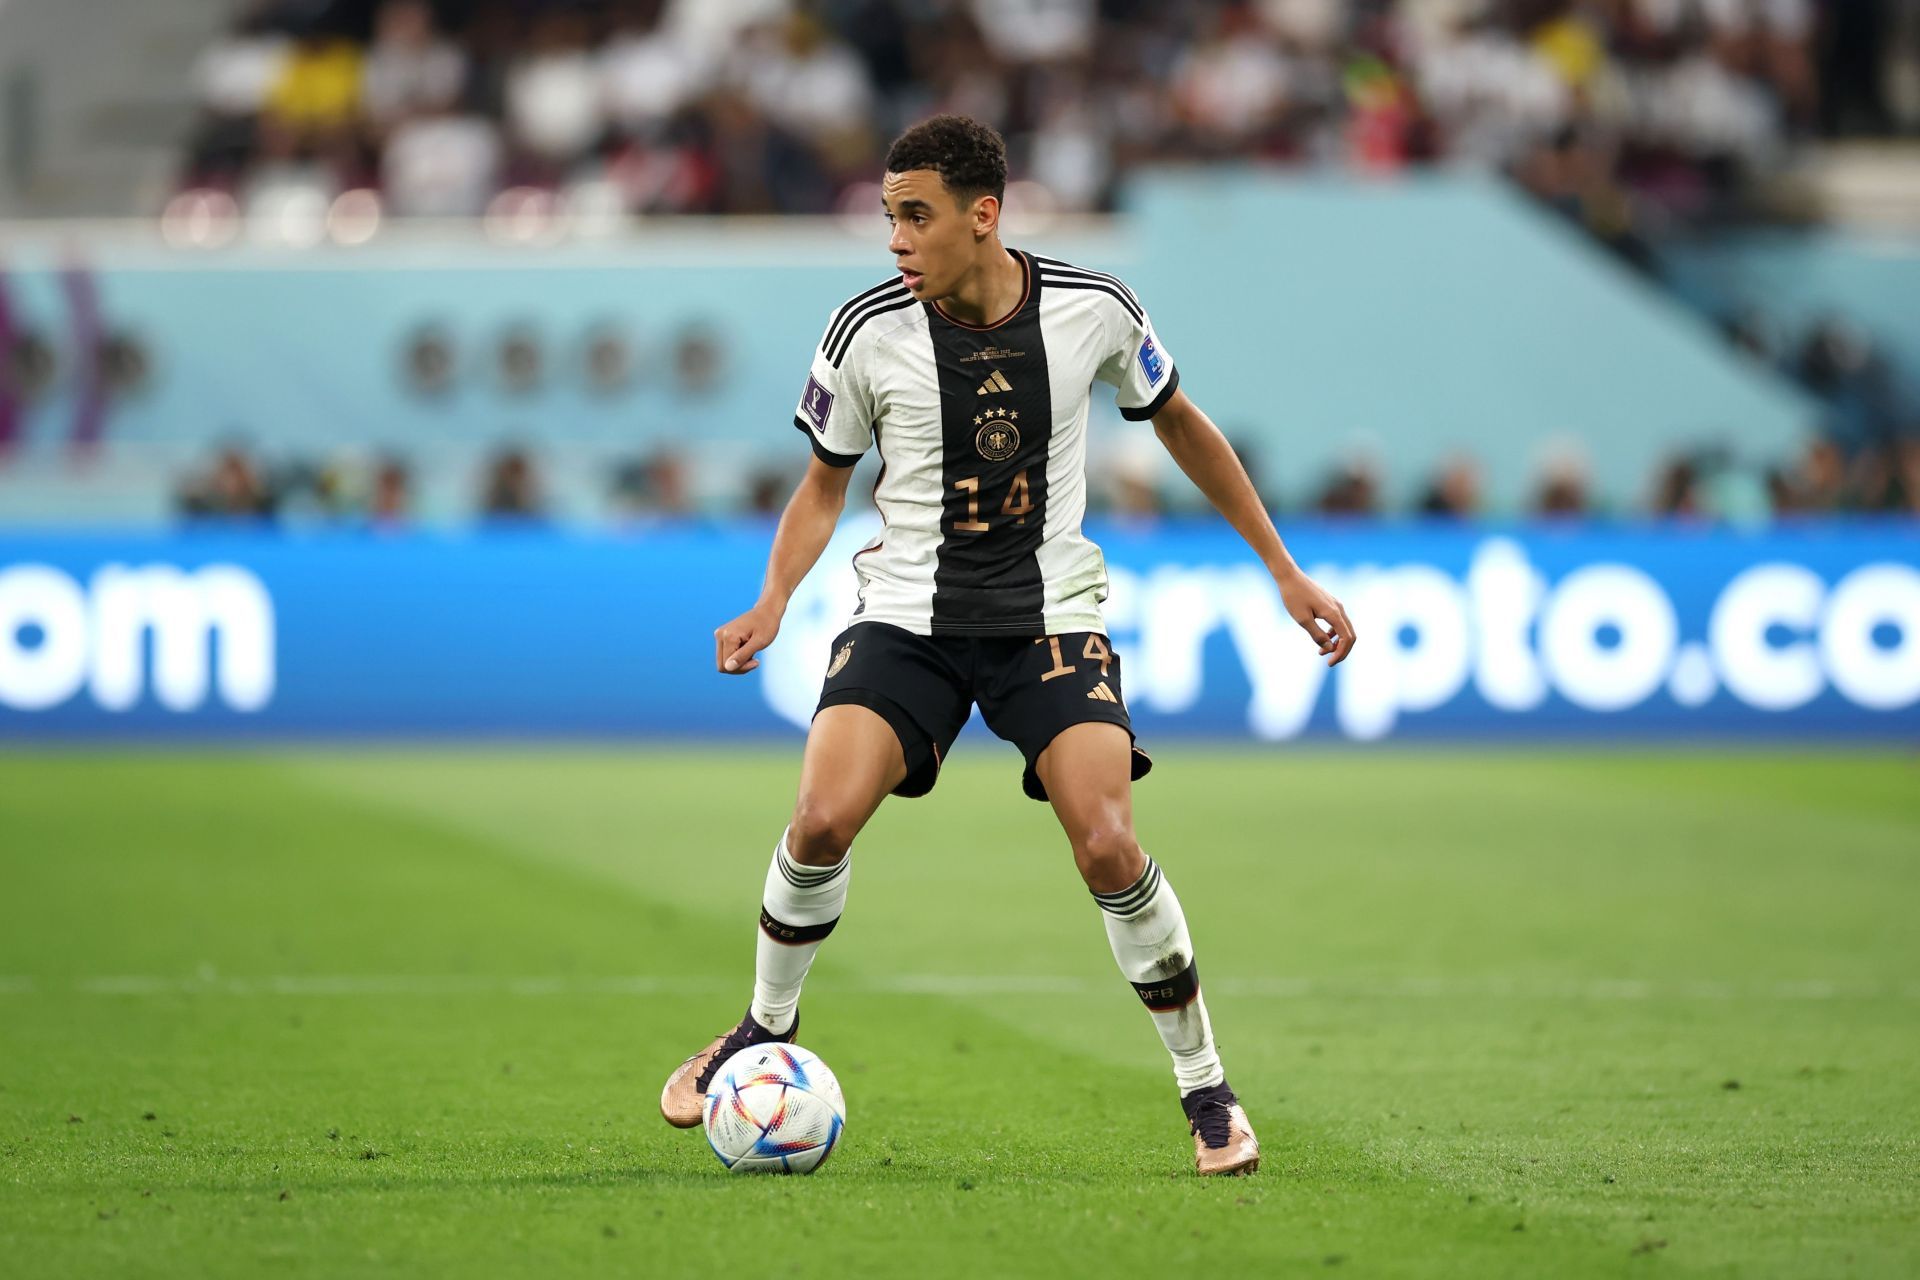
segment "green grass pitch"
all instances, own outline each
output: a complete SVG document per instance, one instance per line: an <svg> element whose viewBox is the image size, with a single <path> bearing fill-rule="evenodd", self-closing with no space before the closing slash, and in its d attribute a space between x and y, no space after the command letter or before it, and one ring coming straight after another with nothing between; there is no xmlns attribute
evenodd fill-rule
<svg viewBox="0 0 1920 1280"><path fill-rule="evenodd" d="M1920 1268L1920 763L1903 754L1233 751L1166 744L1136 795L1138 830L1185 900L1223 1056L1266 1147L1256 1178L1201 1182L1159 1042L1112 960L1048 809L1021 798L1011 749L978 738L925 801L889 801L856 846L849 912L814 968L802 1038L838 1071L850 1102L845 1143L817 1177L748 1179L724 1173L698 1133L669 1130L655 1111L664 1073L745 1007L760 880L792 798L798 751L692 749L0 755L0 1267L9 1276L724 1275L1913 1276Z"/></svg>

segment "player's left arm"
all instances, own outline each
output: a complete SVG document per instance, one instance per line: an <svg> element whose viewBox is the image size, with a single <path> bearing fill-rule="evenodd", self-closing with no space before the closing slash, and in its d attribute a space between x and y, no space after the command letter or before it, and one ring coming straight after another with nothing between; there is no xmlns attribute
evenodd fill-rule
<svg viewBox="0 0 1920 1280"><path fill-rule="evenodd" d="M1283 543L1242 464L1222 432L1186 394L1177 387L1152 419L1155 435L1194 484L1254 550L1274 578L1288 613L1311 637L1330 666L1346 659L1357 638L1343 605L1302 571Z"/></svg>

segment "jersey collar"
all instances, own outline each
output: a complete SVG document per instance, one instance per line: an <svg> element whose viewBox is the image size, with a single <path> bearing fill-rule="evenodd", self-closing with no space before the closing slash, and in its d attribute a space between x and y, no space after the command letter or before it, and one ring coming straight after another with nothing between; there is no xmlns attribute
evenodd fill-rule
<svg viewBox="0 0 1920 1280"><path fill-rule="evenodd" d="M1009 323L1024 312L1036 292L1036 274L1033 261L1027 253L1017 250L1010 250L1022 266L1024 279L1023 290L1020 300L1012 310L998 320L986 325L974 325L959 321L946 313L936 301L927 303L930 313L945 323L961 329L976 332L985 332L997 329Z"/></svg>

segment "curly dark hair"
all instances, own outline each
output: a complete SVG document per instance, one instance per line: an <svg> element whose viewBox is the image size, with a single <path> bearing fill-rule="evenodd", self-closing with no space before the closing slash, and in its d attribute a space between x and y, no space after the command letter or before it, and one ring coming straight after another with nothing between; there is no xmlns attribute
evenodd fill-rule
<svg viewBox="0 0 1920 1280"><path fill-rule="evenodd" d="M988 194L1003 201L1007 176L1006 147L1000 134L987 125L968 117L943 113L910 127L893 142L886 157L886 170L897 173L918 169L932 169L938 173L946 187L963 203Z"/></svg>

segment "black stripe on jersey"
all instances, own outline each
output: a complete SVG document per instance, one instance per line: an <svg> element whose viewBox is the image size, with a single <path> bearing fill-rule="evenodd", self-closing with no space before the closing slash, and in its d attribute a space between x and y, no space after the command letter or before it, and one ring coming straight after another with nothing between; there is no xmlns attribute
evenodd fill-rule
<svg viewBox="0 0 1920 1280"><path fill-rule="evenodd" d="M1151 419L1163 410L1179 386L1179 372L1176 366L1170 372L1166 383L1147 406L1135 408L1120 407L1119 412L1124 419L1131 421L1143 421Z"/></svg>
<svg viewBox="0 0 1920 1280"><path fill-rule="evenodd" d="M1102 292L1117 300L1138 325L1145 326L1145 312L1135 303L1121 286L1101 280L1084 277L1069 277L1056 275L1051 270L1043 271L1042 280L1050 287L1064 289L1081 289Z"/></svg>
<svg viewBox="0 0 1920 1280"><path fill-rule="evenodd" d="M859 455L843 455L827 449L815 431L797 414L794 419L794 426L808 437L814 453L820 460L831 466L843 468L855 465L859 460Z"/></svg>
<svg viewBox="0 0 1920 1280"><path fill-rule="evenodd" d="M838 309L821 344L821 350L826 352L837 340L837 336L863 304L891 290L904 287L903 280L897 277L881 283L851 298Z"/></svg>
<svg viewBox="0 0 1920 1280"><path fill-rule="evenodd" d="M1059 260L1039 257L1034 260L1042 265L1043 272L1071 275L1101 279L1120 287L1134 303L1144 309L1137 296L1119 277L1111 274L1081 267Z"/></svg>
<svg viewBox="0 0 1920 1280"><path fill-rule="evenodd" d="M823 350L834 367L839 367L859 330L871 319L881 314L914 305L915 300L903 284L870 297L855 308L850 304L823 345Z"/></svg>
<svg viewBox="0 0 1920 1280"><path fill-rule="evenodd" d="M940 391L942 435L942 537L936 555L930 625L931 634L1041 635L1045 630L1045 592L1038 556L1047 517L1047 464L1050 452L1053 403L1041 317L1041 289L1034 265L1023 259L1031 281L1025 303L1005 321L983 329L953 324L928 303L928 325ZM1012 388L983 402L976 389L997 368ZM1017 442L1006 457L995 457L1001 448L982 442L997 423L1014 428L1000 438L1008 444L1017 431Z"/></svg>
<svg viewBox="0 0 1920 1280"><path fill-rule="evenodd" d="M916 302L910 293L903 293L899 298L885 300L885 305L873 304L857 319L844 335L835 351L829 353L829 361L836 369L840 366L860 329L880 315L914 306Z"/></svg>

